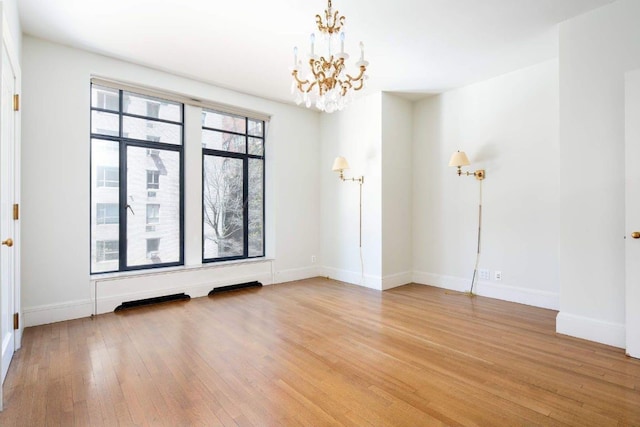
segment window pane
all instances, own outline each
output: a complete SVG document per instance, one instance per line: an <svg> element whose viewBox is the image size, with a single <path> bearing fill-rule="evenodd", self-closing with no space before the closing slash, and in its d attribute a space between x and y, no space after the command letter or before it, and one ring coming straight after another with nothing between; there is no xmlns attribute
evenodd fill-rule
<svg viewBox="0 0 640 427"><path fill-rule="evenodd" d="M264 192L263 186L264 180L263 161L258 159L249 159L249 196L248 200L249 230L248 242L249 246L248 251L250 257L260 256L264 256L264 228L263 224L264 212L264 202L263 198Z"/></svg>
<svg viewBox="0 0 640 427"><path fill-rule="evenodd" d="M118 260L119 256L119 242L116 240L112 240L108 241L96 241L96 257L99 262L107 262L111 261Z"/></svg>
<svg viewBox="0 0 640 427"><path fill-rule="evenodd" d="M182 122L182 104L148 96L141 95L128 92L123 92L123 110L126 113L149 117L176 122Z"/></svg>
<svg viewBox="0 0 640 427"><path fill-rule="evenodd" d="M175 144L181 144L182 138L181 131L183 126L179 125L154 121L125 116L123 119L123 130L127 135L128 138L148 141L154 141Z"/></svg>
<svg viewBox="0 0 640 427"><path fill-rule="evenodd" d="M263 140L258 138L249 138L249 154L259 155L262 156L263 154Z"/></svg>
<svg viewBox="0 0 640 427"><path fill-rule="evenodd" d="M114 207L119 206L119 142L94 139L91 146L92 156L91 160L92 170L91 199L91 272L94 273L118 270L119 212Z"/></svg>
<svg viewBox="0 0 640 427"><path fill-rule="evenodd" d="M156 224L160 222L160 205L158 204L147 204L146 209L146 223L149 224Z"/></svg>
<svg viewBox="0 0 640 427"><path fill-rule="evenodd" d="M202 123L203 127L211 128L225 131L246 134L246 118L234 115L218 112L203 110Z"/></svg>
<svg viewBox="0 0 640 427"><path fill-rule="evenodd" d="M264 137L263 130L263 121L261 121L249 119L248 122L248 134L252 136Z"/></svg>
<svg viewBox="0 0 640 427"><path fill-rule="evenodd" d="M160 238L151 238L146 240L146 249L147 255L146 253L147 258L152 260L155 258L159 258L160 244Z"/></svg>
<svg viewBox="0 0 640 427"><path fill-rule="evenodd" d="M239 256L244 256L243 183L243 160L218 156L205 155L203 160L204 180L203 187L204 254L205 259Z"/></svg>
<svg viewBox="0 0 640 427"><path fill-rule="evenodd" d="M129 146L127 152L127 267L178 262L180 258L180 157L179 152L167 150L154 150L153 155L149 155L146 148ZM149 199L147 188L147 173L151 170L157 170L162 185L152 199L154 203L146 203ZM157 249L148 251L148 242L153 239L157 239Z"/></svg>
<svg viewBox="0 0 640 427"><path fill-rule="evenodd" d="M92 128L91 132L95 134L113 136L119 136L119 115L100 111L92 111L92 115L91 124Z"/></svg>
<svg viewBox="0 0 640 427"><path fill-rule="evenodd" d="M100 188L103 187L111 187L115 188L119 187L119 170L117 166L97 166L96 183L96 187Z"/></svg>
<svg viewBox="0 0 640 427"><path fill-rule="evenodd" d="M96 208L96 213L97 219L96 221L98 225L111 224L119 224L119 203L97 203Z"/></svg>
<svg viewBox="0 0 640 427"><path fill-rule="evenodd" d="M115 89L110 88L96 85L92 85L92 93L91 98L92 102L91 106L94 108L104 109L119 112L119 91Z"/></svg>
<svg viewBox="0 0 640 427"><path fill-rule="evenodd" d="M205 148L240 153L246 153L246 137L243 135L237 135L215 131L203 130L202 135L202 141L204 149Z"/></svg>
<svg viewBox="0 0 640 427"><path fill-rule="evenodd" d="M147 170L147 189L159 189L159 171L157 170ZM146 154L150 155L148 149Z"/></svg>

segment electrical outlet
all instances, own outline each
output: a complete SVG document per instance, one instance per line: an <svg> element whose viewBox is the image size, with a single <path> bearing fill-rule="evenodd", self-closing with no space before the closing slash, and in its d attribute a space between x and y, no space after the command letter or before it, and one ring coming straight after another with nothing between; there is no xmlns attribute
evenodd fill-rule
<svg viewBox="0 0 640 427"><path fill-rule="evenodd" d="M494 280L499 281L503 280L502 279L502 272L497 270L494 273Z"/></svg>
<svg viewBox="0 0 640 427"><path fill-rule="evenodd" d="M311 263L316 263L316 257L317 256L313 255L311 257Z"/></svg>
<svg viewBox="0 0 640 427"><path fill-rule="evenodd" d="M478 274L478 279L481 280L490 280L490 271L487 269L479 269Z"/></svg>

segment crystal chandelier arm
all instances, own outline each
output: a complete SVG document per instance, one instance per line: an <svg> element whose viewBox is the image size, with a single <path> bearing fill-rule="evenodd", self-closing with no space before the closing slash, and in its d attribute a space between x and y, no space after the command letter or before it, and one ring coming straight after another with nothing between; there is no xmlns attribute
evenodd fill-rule
<svg viewBox="0 0 640 427"><path fill-rule="evenodd" d="M309 83L309 81L307 80L300 80L298 77L298 70L294 70L292 73L292 74L298 85L298 89L299 87L301 90L301 86Z"/></svg>
<svg viewBox="0 0 640 427"><path fill-rule="evenodd" d="M347 81L350 82L358 82L361 84L357 87L354 87L354 90L358 90L362 89L364 82L364 74L366 70L366 66L362 65L360 67L360 72L358 76L354 78L350 75L347 74Z"/></svg>
<svg viewBox="0 0 640 427"><path fill-rule="evenodd" d="M305 90L303 91L308 93L311 92L315 85L319 83L316 81L314 81L314 82L310 84L308 88Z"/></svg>
<svg viewBox="0 0 640 427"><path fill-rule="evenodd" d="M348 81L341 81L340 83L341 89L342 87L341 94L342 96L346 96L348 90L352 88L352 84Z"/></svg>

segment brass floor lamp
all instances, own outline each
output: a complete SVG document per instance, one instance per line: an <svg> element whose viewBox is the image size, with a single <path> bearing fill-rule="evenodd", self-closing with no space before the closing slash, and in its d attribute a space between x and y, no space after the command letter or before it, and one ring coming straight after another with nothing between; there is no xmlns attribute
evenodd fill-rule
<svg viewBox="0 0 640 427"><path fill-rule="evenodd" d="M485 178L485 170L477 170L474 172L462 171L461 167L470 165L469 160L465 153L458 150L452 154L449 164L450 167L457 167L457 172L458 176L474 176L479 182L479 194L478 217L477 253L469 295L474 295L473 291L474 285L476 282L477 275L481 250L481 240L482 218L482 182Z"/></svg>

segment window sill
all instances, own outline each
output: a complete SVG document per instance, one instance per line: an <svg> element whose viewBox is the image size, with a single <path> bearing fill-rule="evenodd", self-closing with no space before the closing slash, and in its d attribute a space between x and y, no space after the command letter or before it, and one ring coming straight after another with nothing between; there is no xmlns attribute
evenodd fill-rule
<svg viewBox="0 0 640 427"><path fill-rule="evenodd" d="M235 260L185 266L157 268L119 272L90 274L90 282L98 282L109 281L132 277L141 277L158 275L200 270L214 269L245 264L266 263L272 263L276 259L264 257L265 258Z"/></svg>

